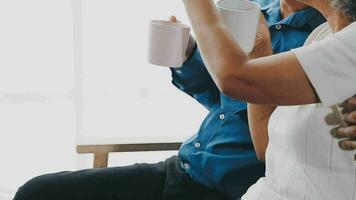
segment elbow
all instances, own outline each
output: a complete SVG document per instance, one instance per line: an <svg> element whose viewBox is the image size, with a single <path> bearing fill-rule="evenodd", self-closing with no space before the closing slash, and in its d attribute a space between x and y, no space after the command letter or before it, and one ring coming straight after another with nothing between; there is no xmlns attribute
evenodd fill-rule
<svg viewBox="0 0 356 200"><path fill-rule="evenodd" d="M239 88L235 87L231 86L233 85L225 84L227 85L223 84L221 86L220 84L220 89L222 93L226 96L236 99L238 99L242 100L240 95L237 94L240 94Z"/></svg>
<svg viewBox="0 0 356 200"><path fill-rule="evenodd" d="M247 68L245 65L248 61L247 57L243 56L239 56L238 55L236 59L236 54L230 55L222 56L222 58L217 58L213 60L210 64L214 72L215 77L214 77L216 84L221 92L227 96L231 97L236 99L245 100L246 95L248 95L248 90L247 89L249 85L246 83L250 82L245 77L249 77Z"/></svg>
<svg viewBox="0 0 356 200"><path fill-rule="evenodd" d="M246 84L242 83L245 82L241 79L239 74L233 73L227 73L218 77L218 86L221 92L225 95L232 98L241 100L245 100L247 99L246 88Z"/></svg>

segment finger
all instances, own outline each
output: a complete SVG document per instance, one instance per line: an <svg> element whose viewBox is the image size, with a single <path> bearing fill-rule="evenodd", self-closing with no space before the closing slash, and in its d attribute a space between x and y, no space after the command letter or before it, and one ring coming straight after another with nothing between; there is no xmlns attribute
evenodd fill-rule
<svg viewBox="0 0 356 200"><path fill-rule="evenodd" d="M343 139L349 138L344 136L343 137L342 132L339 136L338 131L339 129L343 127L336 127L332 129L331 128L330 134L331 132L331 136L337 139L342 139L345 138Z"/></svg>
<svg viewBox="0 0 356 200"><path fill-rule="evenodd" d="M355 111L356 109L356 97L351 97L353 98L348 99L346 105L347 105L346 108L350 111Z"/></svg>
<svg viewBox="0 0 356 200"><path fill-rule="evenodd" d="M356 124L356 111L354 111L348 114L343 115L343 117L344 121L350 124Z"/></svg>
<svg viewBox="0 0 356 200"><path fill-rule="evenodd" d="M356 105L356 96L353 97L348 100L349 103Z"/></svg>
<svg viewBox="0 0 356 200"><path fill-rule="evenodd" d="M354 150L356 149L356 141L354 140L342 140L344 141L340 141L339 144L339 145L341 149L349 151Z"/></svg>
<svg viewBox="0 0 356 200"><path fill-rule="evenodd" d="M339 138L356 138L356 126L350 126L348 127L342 127L338 129L337 129L336 133L336 137Z"/></svg>
<svg viewBox="0 0 356 200"><path fill-rule="evenodd" d="M356 109L356 96L353 97L347 100L339 106L343 108L343 113L347 113L353 111L355 111Z"/></svg>
<svg viewBox="0 0 356 200"><path fill-rule="evenodd" d="M340 124L340 120L339 119L334 113L331 113L325 116L325 121L328 125L333 126L339 125Z"/></svg>
<svg viewBox="0 0 356 200"><path fill-rule="evenodd" d="M174 22L177 23L178 22L177 18L173 15L171 16L170 16L169 20L170 22Z"/></svg>

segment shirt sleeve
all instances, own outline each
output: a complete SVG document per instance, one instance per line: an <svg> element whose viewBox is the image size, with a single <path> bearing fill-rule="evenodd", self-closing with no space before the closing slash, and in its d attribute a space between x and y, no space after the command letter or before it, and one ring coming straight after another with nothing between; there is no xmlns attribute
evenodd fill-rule
<svg viewBox="0 0 356 200"><path fill-rule="evenodd" d="M216 104L220 103L220 92L216 85L212 79L206 68L198 48L197 47L191 58L183 64L183 66L179 68L171 68L172 74L172 83L180 90L184 92L189 95L195 99L206 108L209 110L213 108Z"/></svg>
<svg viewBox="0 0 356 200"><path fill-rule="evenodd" d="M319 42L315 42L309 46L304 47L292 50L296 56L316 91L321 101L324 106L331 106L339 104L356 94L356 22L343 30Z"/></svg>

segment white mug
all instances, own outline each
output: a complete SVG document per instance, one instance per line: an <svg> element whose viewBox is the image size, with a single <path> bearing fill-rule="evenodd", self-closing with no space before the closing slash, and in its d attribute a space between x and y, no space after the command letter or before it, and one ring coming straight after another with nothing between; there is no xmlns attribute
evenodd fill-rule
<svg viewBox="0 0 356 200"><path fill-rule="evenodd" d="M176 23L167 21L157 20L150 21L149 32L148 59L151 64L162 66L171 67L181 67L186 59L185 54L188 45L190 33L190 28L186 25L180 23Z"/></svg>
<svg viewBox="0 0 356 200"><path fill-rule="evenodd" d="M218 0L217 5L221 20L233 36L235 40L246 53L250 53L253 49L255 41L261 9L260 5L254 2L247 0Z"/></svg>

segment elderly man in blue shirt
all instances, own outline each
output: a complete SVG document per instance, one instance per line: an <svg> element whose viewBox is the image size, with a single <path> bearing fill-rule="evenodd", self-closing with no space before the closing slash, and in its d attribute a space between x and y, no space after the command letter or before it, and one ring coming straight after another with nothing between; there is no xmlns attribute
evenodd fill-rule
<svg viewBox="0 0 356 200"><path fill-rule="evenodd" d="M55 174L44 175L33 179L20 188L16 195L15 200L73 200L81 199L90 200L130 200L141 199L150 200L171 199L198 200L237 199L260 177L264 175L264 164L257 159L249 132L246 103L227 97L220 93L205 67L199 51L193 39L190 42L189 58L180 69L172 69L172 82L176 87L194 98L209 111L198 132L182 145L178 155L156 164L138 164L131 166L102 169L96 169L73 172L63 172ZM326 20L315 10L293 0L256 0L261 6L269 28L274 53L278 53L302 46L311 31Z"/></svg>

